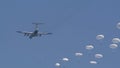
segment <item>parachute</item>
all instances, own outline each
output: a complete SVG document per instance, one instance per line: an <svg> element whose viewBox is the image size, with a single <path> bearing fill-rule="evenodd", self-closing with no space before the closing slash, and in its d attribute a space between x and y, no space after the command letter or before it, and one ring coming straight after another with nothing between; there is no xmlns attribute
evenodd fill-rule
<svg viewBox="0 0 120 68"><path fill-rule="evenodd" d="M95 58L103 58L103 55L101 54L95 54Z"/></svg>
<svg viewBox="0 0 120 68"><path fill-rule="evenodd" d="M87 50L91 50L95 47L92 45L87 45L86 48Z"/></svg>
<svg viewBox="0 0 120 68"><path fill-rule="evenodd" d="M58 67L60 66L60 63L56 63L55 66Z"/></svg>
<svg viewBox="0 0 120 68"><path fill-rule="evenodd" d="M69 59L68 58L64 58L61 60L65 61L69 61Z"/></svg>
<svg viewBox="0 0 120 68"><path fill-rule="evenodd" d="M98 40L104 39L104 35L100 34L101 35L97 35L96 38Z"/></svg>
<svg viewBox="0 0 120 68"><path fill-rule="evenodd" d="M119 46L116 44L111 44L108 46L112 49L115 49Z"/></svg>
<svg viewBox="0 0 120 68"><path fill-rule="evenodd" d="M79 57L84 55L82 54L84 53L75 53L75 56L79 56Z"/></svg>
<svg viewBox="0 0 120 68"><path fill-rule="evenodd" d="M113 38L112 41L114 43L120 43L120 39L118 38Z"/></svg>
<svg viewBox="0 0 120 68"><path fill-rule="evenodd" d="M91 61L88 63L93 64L97 64L97 61Z"/></svg>
<svg viewBox="0 0 120 68"><path fill-rule="evenodd" d="M120 29L120 22L119 22L116 27L119 29Z"/></svg>

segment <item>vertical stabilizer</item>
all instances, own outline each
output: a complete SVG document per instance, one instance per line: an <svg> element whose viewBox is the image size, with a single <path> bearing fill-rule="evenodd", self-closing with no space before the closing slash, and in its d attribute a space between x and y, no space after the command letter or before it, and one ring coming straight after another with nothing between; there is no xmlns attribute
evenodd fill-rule
<svg viewBox="0 0 120 68"><path fill-rule="evenodd" d="M38 24L39 25L44 23L31 23L35 25L35 30L39 30Z"/></svg>

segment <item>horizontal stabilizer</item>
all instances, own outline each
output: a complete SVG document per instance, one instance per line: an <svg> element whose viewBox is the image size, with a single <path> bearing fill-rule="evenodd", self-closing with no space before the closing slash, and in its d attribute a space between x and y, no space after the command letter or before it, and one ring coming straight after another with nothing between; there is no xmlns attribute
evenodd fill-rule
<svg viewBox="0 0 120 68"><path fill-rule="evenodd" d="M31 23L36 25L45 24L43 23L39 23L33 22L35 23Z"/></svg>

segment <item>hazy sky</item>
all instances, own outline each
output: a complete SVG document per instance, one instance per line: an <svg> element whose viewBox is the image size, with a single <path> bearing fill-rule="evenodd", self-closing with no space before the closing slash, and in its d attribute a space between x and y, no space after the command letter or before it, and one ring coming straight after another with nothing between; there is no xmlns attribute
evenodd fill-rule
<svg viewBox="0 0 120 68"><path fill-rule="evenodd" d="M56 68L54 63L61 63L61 67L59 68L120 68L120 46L116 49L110 49L108 45L112 44L111 40L116 37L120 38L120 30L116 28L116 24L120 21L120 8L119 6L120 0L0 0L0 24L1 22L0 29L1 32L0 35L1 40L0 45L0 68ZM40 25L40 31L45 32L52 32L53 34L48 36L36 37L30 40L28 37L24 37L24 35L15 32L19 30L24 31L34 31L34 25L31 24L34 22L40 22L45 23L44 25ZM104 34L105 38L101 40L96 40L96 36L99 34ZM93 45L94 49L90 51L85 49L86 45L90 45L89 44ZM97 59L93 55L97 53L103 54L103 58ZM77 52L82 52L84 56L80 57L76 57L75 54ZM69 62L65 62L60 59L66 57L70 59ZM88 63L92 60L98 62L98 64L92 64Z"/></svg>

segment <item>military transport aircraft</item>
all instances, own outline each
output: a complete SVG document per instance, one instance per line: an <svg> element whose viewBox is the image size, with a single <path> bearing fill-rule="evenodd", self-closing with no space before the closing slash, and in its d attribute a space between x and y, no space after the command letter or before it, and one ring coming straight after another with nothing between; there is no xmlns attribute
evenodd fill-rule
<svg viewBox="0 0 120 68"><path fill-rule="evenodd" d="M24 34L24 36L29 36L30 40L31 39L34 37L36 37L44 35L49 35L53 33L51 33L39 32L38 24L39 25L44 23L31 23L35 25L35 30L33 32L21 31L16 31L16 32Z"/></svg>

